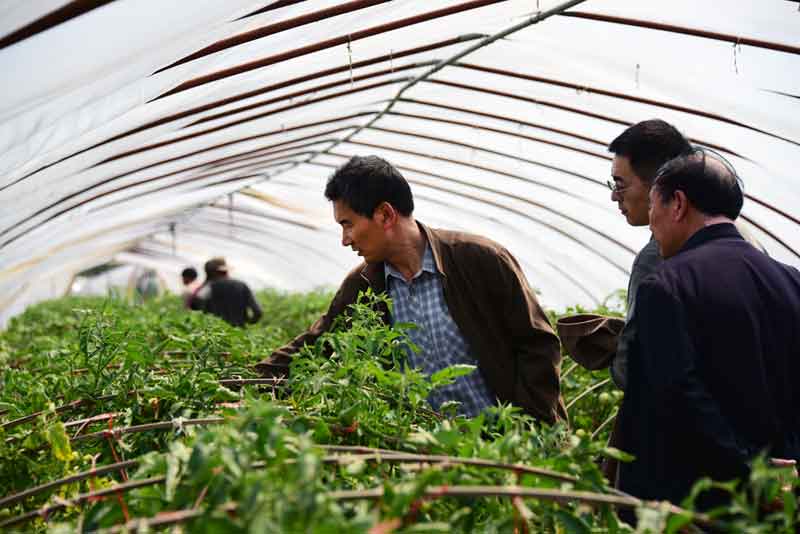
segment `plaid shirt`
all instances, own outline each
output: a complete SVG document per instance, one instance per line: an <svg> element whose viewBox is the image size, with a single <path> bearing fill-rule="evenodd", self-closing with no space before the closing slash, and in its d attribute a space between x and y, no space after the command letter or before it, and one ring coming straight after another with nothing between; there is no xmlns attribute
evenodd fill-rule
<svg viewBox="0 0 800 534"><path fill-rule="evenodd" d="M416 324L418 328L407 331L411 341L421 349L419 353L408 350L408 363L410 367L419 369L428 376L446 367L456 364L477 364L476 360L469 355L471 349L451 316L444 298L440 275L435 264L432 251L428 243L424 252L422 268L408 284L402 275L389 264L385 263L386 286L393 303L392 323L408 322ZM460 401L459 413L471 417L478 415L484 408L496 404L495 397L486 384L478 369L468 375L459 377L451 384L437 388L430 394L428 401L435 410L447 401Z"/></svg>

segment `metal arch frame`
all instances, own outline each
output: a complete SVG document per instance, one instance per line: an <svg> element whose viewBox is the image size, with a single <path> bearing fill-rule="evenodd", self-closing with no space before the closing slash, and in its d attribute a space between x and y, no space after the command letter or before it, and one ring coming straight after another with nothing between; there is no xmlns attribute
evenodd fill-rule
<svg viewBox="0 0 800 534"><path fill-rule="evenodd" d="M392 111L386 114L407 117L446 123L479 129L535 141L553 144L545 140L540 140L514 132L453 120ZM604 183L586 176L540 162L495 151L489 151L484 148L453 141L454 143L477 150L482 150L490 152L506 157L523 161L530 164L537 165L575 177L587 180L605 187ZM745 198L779 215L800 226L800 219L777 207L745 192ZM723 151L741 158L747 161L751 160L725 148L703 142L695 139L690 140L711 148L719 148ZM443 107L460 111L471 112L465 109L448 106ZM374 130L383 130L374 126L367 129ZM442 142L441 137L431 138ZM422 134L418 137L427 137Z"/></svg>
<svg viewBox="0 0 800 534"><path fill-rule="evenodd" d="M332 47L349 43L368 37L435 19L501 2L506 0L471 0L454 6L419 14L333 38L310 45L232 67L188 80L149 101L151 102L162 99L175 94L219 80L261 68Z"/></svg>
<svg viewBox="0 0 800 534"><path fill-rule="evenodd" d="M727 42L737 45L743 45L800 55L800 47L793 46L783 43L773 42L717 32L713 32L692 28L637 19L577 11L561 14L561 16L632 26L698 37Z"/></svg>
<svg viewBox="0 0 800 534"><path fill-rule="evenodd" d="M380 118L379 116L378 118ZM377 119L376 118L376 120L377 120ZM356 133L357 133L357 132L356 131ZM761 228L760 227L760 229L761 229ZM763 229L762 230L763 232Z"/></svg>
<svg viewBox="0 0 800 534"><path fill-rule="evenodd" d="M232 224L217 218L211 214L198 213L193 216L193 218L184 225L184 229L189 232L198 227L193 225L199 224L197 219L199 219L200 229L204 225L219 227L221 222L227 227L243 230L257 234L268 234L272 239L282 241L299 247L303 247L299 243L290 240L276 232L262 227L255 227L237 222ZM264 214L259 214L247 213L249 215L274 221L279 221L283 223L302 228L309 228L290 220ZM322 259L334 263L340 263L331 256L315 248L309 249L317 256ZM228 209L209 204L205 209L213 209L226 210ZM234 210L238 213L241 211Z"/></svg>
<svg viewBox="0 0 800 534"><path fill-rule="evenodd" d="M26 174L9 184L1 188L0 191L32 176L48 168L99 147L144 131L226 105L312 80L356 69L363 67L446 47L480 38L480 34L468 34L454 38L404 50L399 51L346 65L322 70L228 97L165 116L120 133L88 147L70 154Z"/></svg>
<svg viewBox="0 0 800 534"><path fill-rule="evenodd" d="M536 128L571 137L599 145L606 148L609 143L573 132L523 120L517 118L484 112L469 108L439 103L431 101L409 98L401 98L397 102L414 104L449 110L517 124L529 127ZM749 161L748 158L726 147L714 144L695 138L690 138L691 141L708 147Z"/></svg>
<svg viewBox="0 0 800 534"><path fill-rule="evenodd" d="M435 59L430 61L416 62L398 66L392 66L386 69L356 76L344 78L295 92L271 98L229 110L205 116L181 127L181 129L190 128L201 124L258 108L304 96L336 87L346 85L352 85L356 82L407 70L428 67L436 63Z"/></svg>
<svg viewBox="0 0 800 534"><path fill-rule="evenodd" d="M316 98L309 99L298 103L290 104L253 116L220 125L167 140L123 152L95 163L92 168L133 155L179 142L216 132L251 121L265 118L271 115L300 108L336 98L370 90L376 88L399 83L408 79L408 76L399 78L380 81Z"/></svg>
<svg viewBox="0 0 800 534"><path fill-rule="evenodd" d="M0 49L2 49L24 40L68 21L114 1L115 0L72 0L59 8L0 38Z"/></svg>
<svg viewBox="0 0 800 534"><path fill-rule="evenodd" d="M236 20L241 20L267 12L273 10L278 9L299 3L300 3L306 0L275 0L270 4L264 7L247 14Z"/></svg>
<svg viewBox="0 0 800 534"><path fill-rule="evenodd" d="M184 227L182 231L185 234L196 234L210 236L228 242L234 242L251 249L259 250L269 255L273 255L290 264L300 265L300 260L294 260L290 257L286 257L278 251L255 241L232 236L228 234L220 233L209 229L191 228ZM296 269L294 274L297 274Z"/></svg>
<svg viewBox="0 0 800 534"><path fill-rule="evenodd" d="M579 85L564 81L491 67L468 63L457 62L450 65L497 75L522 79L534 82L587 92L611 98L619 99L662 108L698 116L754 131L795 145L800 146L800 142L739 122L724 116L688 107L648 98L640 97L616 91L612 91L599 88Z"/></svg>
<svg viewBox="0 0 800 534"><path fill-rule="evenodd" d="M67 212L83 206L97 199L128 189L206 167L211 169L243 155L238 154L191 166L155 176L149 177L97 194L58 211L28 230L20 232L12 238L4 242L0 247L7 245L39 225L50 221ZM8 234L13 230L20 230L20 227L50 210L92 190L106 185L113 181L139 172L144 169L136 169L136 170L102 180L78 191L73 192L43 207L7 228L0 231L0 237ZM313 135L294 139L253 150L252 152L259 152L252 157L257 157L279 153L283 151L296 149L327 142L332 143L336 138L322 139L315 142L298 145L286 146L299 141L330 134L330 130ZM174 182L172 186L182 185L187 182L196 179L210 176L209 174L200 175L182 181ZM352 125L333 130L338 131L353 129ZM269 151L266 149L284 147L282 150ZM214 173L225 172L220 168ZM235 163L235 159L226 163Z"/></svg>
<svg viewBox="0 0 800 534"><path fill-rule="evenodd" d="M205 148L158 161L121 174L116 175L71 194L29 216L25 221L64 201L86 192L97 186L104 185L113 180L127 176L131 174L200 154L265 137L268 137L298 130L335 123L372 115L377 112L360 112L358 113L305 123L251 135L216 144ZM6 228L0 232L0 236L4 235L12 229ZM342 128L356 128L355 123Z"/></svg>
<svg viewBox="0 0 800 534"><path fill-rule="evenodd" d="M298 16L290 19L286 19L220 40L155 71L152 76L172 68L230 48L272 35L345 14L351 13L390 1L391 0L352 0L338 5Z"/></svg>

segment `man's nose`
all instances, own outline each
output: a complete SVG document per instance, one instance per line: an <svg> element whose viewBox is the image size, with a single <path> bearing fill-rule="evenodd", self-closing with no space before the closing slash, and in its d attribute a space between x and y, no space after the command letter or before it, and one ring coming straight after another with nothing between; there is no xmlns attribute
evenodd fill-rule
<svg viewBox="0 0 800 534"><path fill-rule="evenodd" d="M619 201L617 192L612 190L610 196L612 202L617 202Z"/></svg>
<svg viewBox="0 0 800 534"><path fill-rule="evenodd" d="M343 231L342 234L342 246L349 246L352 242L349 235L347 231Z"/></svg>

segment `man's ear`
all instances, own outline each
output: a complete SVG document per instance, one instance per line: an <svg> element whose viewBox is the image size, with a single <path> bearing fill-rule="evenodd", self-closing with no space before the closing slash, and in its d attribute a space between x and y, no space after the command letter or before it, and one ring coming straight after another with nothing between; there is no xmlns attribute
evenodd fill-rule
<svg viewBox="0 0 800 534"><path fill-rule="evenodd" d="M688 216L689 208L689 203L688 198L684 192L680 190L676 190L673 195L673 204L671 208L674 222L679 222L683 220Z"/></svg>
<svg viewBox="0 0 800 534"><path fill-rule="evenodd" d="M386 229L390 228L396 224L399 215L396 209L388 202L381 202L375 210L374 215L374 219Z"/></svg>

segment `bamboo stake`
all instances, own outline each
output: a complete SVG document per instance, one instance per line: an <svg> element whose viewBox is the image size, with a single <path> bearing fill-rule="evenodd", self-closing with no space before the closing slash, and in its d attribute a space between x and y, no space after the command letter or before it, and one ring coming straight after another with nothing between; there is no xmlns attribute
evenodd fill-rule
<svg viewBox="0 0 800 534"><path fill-rule="evenodd" d="M58 503L42 507L36 510L11 518L0 523L0 529L4 529L11 526L26 522L39 516L45 517L54 512L68 507L75 506L93 498L100 497L104 497L116 493L153 485L161 483L167 479L163 476L149 478L122 483L109 488L82 494L70 500L64 500Z"/></svg>
<svg viewBox="0 0 800 534"><path fill-rule="evenodd" d="M15 503L46 491L60 487L60 486L82 481L95 476L100 476L120 470L134 467L138 465L138 460L130 460L99 467L91 470L81 472L71 476L45 483L40 485L6 497L0 498L0 508L5 508Z"/></svg>
<svg viewBox="0 0 800 534"><path fill-rule="evenodd" d="M593 507L608 506L617 506L627 508L643 507L660 509L664 507L671 513L691 516L694 522L708 526L714 526L714 521L704 515L685 510L666 502L644 501L634 497L614 496L582 491L568 491L511 486L465 486L434 486L426 488L424 492L427 498L454 497L481 497L526 498L563 503L580 502ZM96 534L118 534L122 532L136 532L154 527L181 523L199 517L205 513L203 510L192 509L160 515L152 519L138 519L107 529L96 531ZM364 490L346 490L326 492L325 496L330 499L339 501L370 500L382 499L384 492L383 487ZM231 513L237 509L237 503L231 503L220 510Z"/></svg>
<svg viewBox="0 0 800 534"><path fill-rule="evenodd" d="M161 430L176 427L198 425L208 425L222 423L227 419L220 417L211 417L209 418L187 419L186 420L178 419L167 421L130 426L131 427L116 428L109 430L100 431L71 438L71 443L88 440L103 438L110 434L117 438L120 435L145 432L152 430Z"/></svg>

